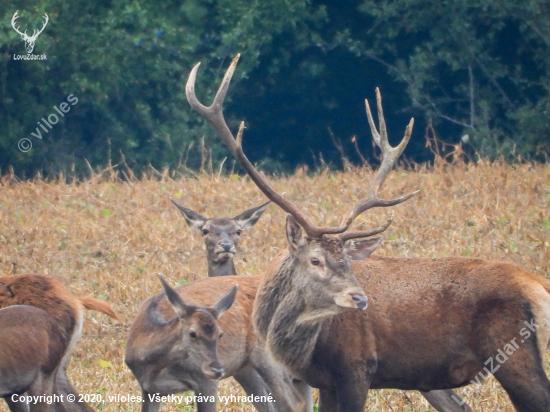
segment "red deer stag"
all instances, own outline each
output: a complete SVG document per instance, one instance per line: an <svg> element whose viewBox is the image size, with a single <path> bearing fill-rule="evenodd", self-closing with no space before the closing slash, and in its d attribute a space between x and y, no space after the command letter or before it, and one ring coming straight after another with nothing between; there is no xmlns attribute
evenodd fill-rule
<svg viewBox="0 0 550 412"><path fill-rule="evenodd" d="M200 231L205 242L208 265L208 277L237 275L233 260L237 250L237 247L242 231L251 227L256 223L268 206L270 201L256 207L251 208L240 214L232 218L219 217L213 218L207 218L192 210L180 205L171 199L172 203L179 209L189 226Z"/></svg>
<svg viewBox="0 0 550 412"><path fill-rule="evenodd" d="M77 297L73 295L54 277L29 274L12 276L0 276L0 309L15 305L27 305L36 307L43 310L55 319L60 330L67 347L56 376L56 382L59 393L65 395L72 394L79 400L79 395L70 382L66 374L66 368L74 347L81 334L83 319L83 307L91 310L98 311L118 320L117 315L107 303L91 297ZM84 402L65 402L54 404L56 411L83 412L93 412L92 408Z"/></svg>
<svg viewBox="0 0 550 412"><path fill-rule="evenodd" d="M540 412L550 410L550 383L541 363L550 337L550 281L509 263L463 258L417 259L377 257L362 261L380 245L381 237L357 240L383 232L388 225L371 231L347 232L354 219L368 209L395 205L409 199L414 193L392 200L379 200L377 193L410 138L413 120L407 127L403 141L395 149L389 145L379 91L377 97L380 133L376 127L367 101L367 114L373 137L383 154L382 164L365 196L343 219L340 227L320 227L315 225L293 204L273 190L265 178L255 170L242 151L243 122L235 139L223 119L222 105L238 56L233 61L210 108L200 104L193 91L198 65L192 70L186 88L187 96L193 108L214 126L230 150L264 194L288 213L286 227L288 251L272 264L263 279L254 307L254 323L261 338L265 340L272 354L294 374L320 390L320 411L359 412L364 410L368 389L389 388L426 391L445 401L450 392L434 392L462 386L478 380L482 371L493 374L507 392L518 412ZM364 288L372 298L371 307L367 311L367 299Z"/></svg>
<svg viewBox="0 0 550 412"><path fill-rule="evenodd" d="M214 278L206 278L175 288L176 293L191 307L204 312L215 298L235 284L239 284L239 292L227 314L219 319L209 318L209 322L215 322L216 329L224 332L223 337L218 341L219 334L213 335L211 342L202 342L188 336L188 327L182 321L182 326L176 326L172 310L164 292L152 297L145 302L136 317L130 331L126 347L125 361L142 387L142 412L158 412L161 406L160 399L154 395L165 396L191 390L202 397L197 403L198 412L215 412L218 399L218 380L232 376L238 381L248 394L258 397L253 403L259 412L279 412L302 411L303 403L300 395L293 390L286 370L279 364L273 361L262 345L258 345L252 322L252 308L261 277L257 276L225 276ZM189 352L194 345L207 345L206 349L215 350L217 343L220 362L223 367L223 375L215 375L205 370L200 359ZM195 320L197 329L203 328L204 315ZM269 401L270 389L276 402Z"/></svg>
<svg viewBox="0 0 550 412"><path fill-rule="evenodd" d="M32 412L48 412L53 399L53 395L56 395L55 378L68 345L55 319L45 311L31 306L18 305L0 309L0 397L3 397L12 412L22 412L28 410ZM28 396L32 399L29 403Z"/></svg>

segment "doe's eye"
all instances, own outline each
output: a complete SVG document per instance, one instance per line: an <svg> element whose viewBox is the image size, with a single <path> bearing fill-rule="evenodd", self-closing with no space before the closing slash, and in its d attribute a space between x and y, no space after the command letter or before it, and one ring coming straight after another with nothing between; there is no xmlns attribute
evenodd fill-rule
<svg viewBox="0 0 550 412"><path fill-rule="evenodd" d="M207 229L202 229L202 233L203 235L207 235L209 232L209 230Z"/></svg>
<svg viewBox="0 0 550 412"><path fill-rule="evenodd" d="M320 264L320 260L317 258L311 258L311 263L316 266Z"/></svg>
<svg viewBox="0 0 550 412"><path fill-rule="evenodd" d="M195 338L197 337L196 332L192 331L190 333L189 331L189 335L191 338Z"/></svg>
<svg viewBox="0 0 550 412"><path fill-rule="evenodd" d="M242 232L241 228L240 230L239 228L236 232L236 234L240 236Z"/></svg>

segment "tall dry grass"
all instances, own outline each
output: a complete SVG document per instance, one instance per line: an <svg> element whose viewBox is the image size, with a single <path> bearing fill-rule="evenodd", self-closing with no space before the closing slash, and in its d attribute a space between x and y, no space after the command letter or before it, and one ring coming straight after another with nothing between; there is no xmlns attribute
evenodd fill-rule
<svg viewBox="0 0 550 412"><path fill-rule="evenodd" d="M52 275L60 279L77 295L91 294L107 301L119 312L124 323L119 324L101 315L87 312L82 338L76 348L68 373L81 393L139 395L138 385L123 362L126 333L142 301L161 290L156 274L162 271L173 283L192 281L206 276L206 262L200 235L189 228L169 200L170 195L183 204L207 216L232 216L265 200L249 179L236 176L219 177L203 174L194 178L133 180L124 182L97 175L83 183L46 182L40 179L20 183L7 176L0 181L0 274L32 272ZM384 244L376 253L394 256L475 256L495 260L509 260L543 276L550 277L550 166L491 164L482 162L476 165L438 163L431 169L420 165L414 170L397 169L389 176L382 195L389 198L420 187L421 193L409 201L390 210L374 209L356 220L355 228L377 226L393 214L394 223L387 231ZM306 211L317 223L337 224L343 213L363 194L372 174L368 169L360 168L341 172L324 171L311 176L298 172L293 176L271 180L273 185ZM259 273L285 244L283 211L272 205L255 227L244 234L236 265L239 273ZM427 403L415 392L385 390L370 391L367 411L427 411ZM476 411L513 411L506 394L493 378L481 386L472 386L458 390ZM138 411L138 403L92 404L97 409L108 411ZM239 387L229 379L222 384L222 394L238 393ZM252 405L219 406L220 411L253 411ZM165 405L164 410L193 410L189 407Z"/></svg>

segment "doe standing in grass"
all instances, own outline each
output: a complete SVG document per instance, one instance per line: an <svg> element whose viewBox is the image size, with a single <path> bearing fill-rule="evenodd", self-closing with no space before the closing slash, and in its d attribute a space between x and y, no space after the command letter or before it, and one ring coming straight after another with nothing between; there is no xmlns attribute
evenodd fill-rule
<svg viewBox="0 0 550 412"><path fill-rule="evenodd" d="M172 203L179 209L189 226L199 231L202 235L205 243L209 277L237 275L234 263L234 259L242 231L251 227L256 223L268 206L270 201L256 207L251 208L232 218L220 217L208 218L196 212L177 203L171 198Z"/></svg>

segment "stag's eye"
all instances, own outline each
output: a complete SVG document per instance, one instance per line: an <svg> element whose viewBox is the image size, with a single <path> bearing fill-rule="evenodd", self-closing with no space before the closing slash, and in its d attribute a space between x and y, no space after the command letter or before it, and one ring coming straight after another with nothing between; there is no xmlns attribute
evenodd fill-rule
<svg viewBox="0 0 550 412"><path fill-rule="evenodd" d="M219 338L220 340L223 336L223 333L220 333Z"/></svg>
<svg viewBox="0 0 550 412"><path fill-rule="evenodd" d="M202 229L202 233L203 235L207 235L209 232L209 230L207 229Z"/></svg>
<svg viewBox="0 0 550 412"><path fill-rule="evenodd" d="M316 266L320 264L320 260L317 258L311 258L311 263Z"/></svg>
<svg viewBox="0 0 550 412"><path fill-rule="evenodd" d="M240 230L239 228L236 232L236 234L240 236L242 232L241 228Z"/></svg>
<svg viewBox="0 0 550 412"><path fill-rule="evenodd" d="M195 338L197 337L196 332L192 331L190 333L189 331L189 335L191 338Z"/></svg>

